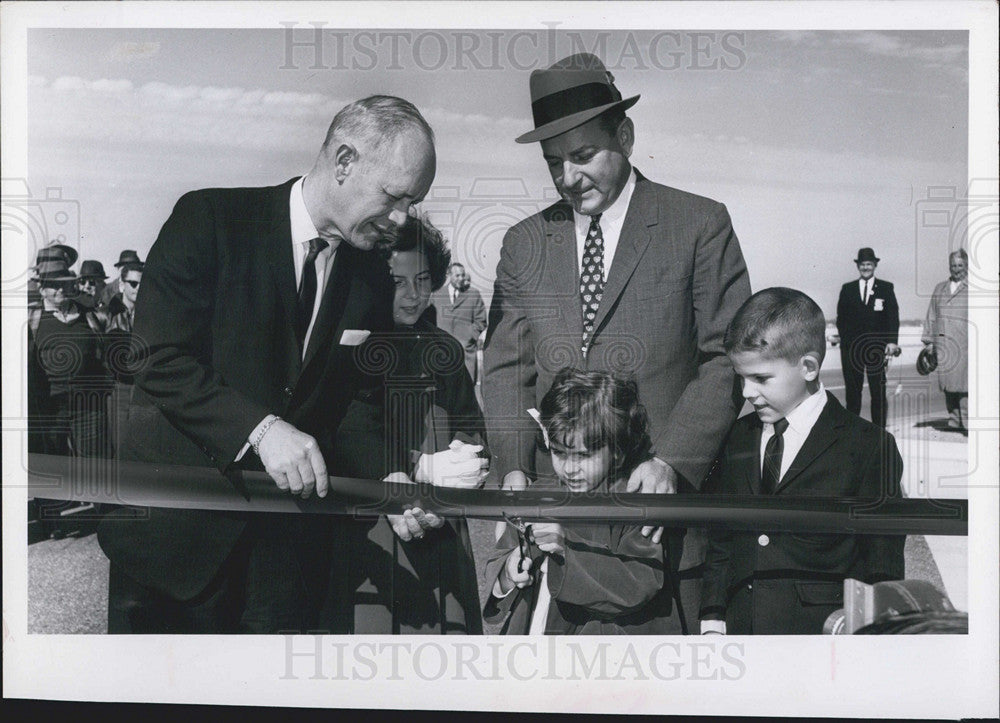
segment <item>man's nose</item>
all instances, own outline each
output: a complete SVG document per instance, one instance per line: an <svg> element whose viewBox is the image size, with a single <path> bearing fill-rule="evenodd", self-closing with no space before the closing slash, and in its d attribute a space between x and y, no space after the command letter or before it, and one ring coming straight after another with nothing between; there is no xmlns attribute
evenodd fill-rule
<svg viewBox="0 0 1000 723"><path fill-rule="evenodd" d="M756 390L755 386L751 383L744 380L742 383L742 395L745 399L749 400L756 396Z"/></svg>
<svg viewBox="0 0 1000 723"><path fill-rule="evenodd" d="M580 175L578 167L572 161L565 161L563 164L563 176L562 181L564 186L569 187L574 187L579 183Z"/></svg>
<svg viewBox="0 0 1000 723"><path fill-rule="evenodd" d="M388 217L389 221L397 227L402 227L407 219L407 214L409 207L408 203L400 207L398 206L392 209Z"/></svg>

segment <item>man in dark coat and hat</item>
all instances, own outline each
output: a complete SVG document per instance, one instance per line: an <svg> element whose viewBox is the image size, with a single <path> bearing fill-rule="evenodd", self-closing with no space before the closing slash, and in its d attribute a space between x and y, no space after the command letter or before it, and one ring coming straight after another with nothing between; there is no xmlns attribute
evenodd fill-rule
<svg viewBox="0 0 1000 723"><path fill-rule="evenodd" d="M841 351L842 369L845 382L846 407L850 412L860 415L862 390L865 376L867 376L871 398L871 422L884 428L887 420L886 361L888 356L897 356L901 350L898 345L899 311L892 283L874 277L879 259L871 247L860 248L855 260L859 273L859 279L845 283L840 292L837 309L837 327Z"/></svg>

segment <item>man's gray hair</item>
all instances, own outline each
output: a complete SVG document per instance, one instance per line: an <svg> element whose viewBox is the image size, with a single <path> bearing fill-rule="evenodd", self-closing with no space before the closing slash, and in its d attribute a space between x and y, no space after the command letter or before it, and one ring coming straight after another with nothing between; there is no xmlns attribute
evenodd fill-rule
<svg viewBox="0 0 1000 723"><path fill-rule="evenodd" d="M433 145L434 133L430 126L416 107L406 100L394 96L374 95L348 104L336 114L328 130L323 146L323 151L328 152L335 149L338 144L346 141L355 143L362 142L372 151L379 153L392 141L408 130L419 130Z"/></svg>
<svg viewBox="0 0 1000 723"><path fill-rule="evenodd" d="M957 256L963 259L968 264L968 257L967 252L962 247L957 250L949 253L949 263L951 259Z"/></svg>

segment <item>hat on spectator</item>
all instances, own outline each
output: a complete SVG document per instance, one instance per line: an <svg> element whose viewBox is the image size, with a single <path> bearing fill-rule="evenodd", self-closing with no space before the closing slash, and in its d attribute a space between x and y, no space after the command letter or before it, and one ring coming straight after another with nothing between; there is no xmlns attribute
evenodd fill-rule
<svg viewBox="0 0 1000 723"><path fill-rule="evenodd" d="M102 263L96 260L84 260L81 265L79 276L81 278L92 278L107 279Z"/></svg>
<svg viewBox="0 0 1000 723"><path fill-rule="evenodd" d="M126 265L139 265L143 264L135 250L123 250L120 254L119 260L115 265L116 269Z"/></svg>

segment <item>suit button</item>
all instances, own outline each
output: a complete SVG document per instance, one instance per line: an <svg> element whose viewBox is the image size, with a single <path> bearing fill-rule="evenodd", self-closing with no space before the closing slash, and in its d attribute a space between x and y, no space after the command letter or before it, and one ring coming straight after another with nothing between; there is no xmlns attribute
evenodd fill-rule
<svg viewBox="0 0 1000 723"><path fill-rule="evenodd" d="M287 385L284 389L284 393L288 396L292 396L293 392L293 388Z"/></svg>
<svg viewBox="0 0 1000 723"><path fill-rule="evenodd" d="M758 539L759 546L767 546L770 541L767 535L761 534Z"/></svg>

